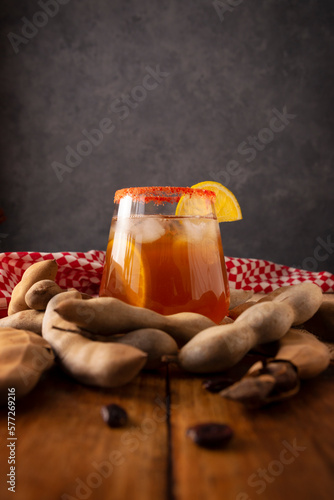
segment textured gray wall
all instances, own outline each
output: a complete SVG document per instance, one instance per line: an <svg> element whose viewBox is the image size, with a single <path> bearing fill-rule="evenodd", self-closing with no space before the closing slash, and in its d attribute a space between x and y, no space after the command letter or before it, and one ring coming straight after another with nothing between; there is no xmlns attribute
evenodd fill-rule
<svg viewBox="0 0 334 500"><path fill-rule="evenodd" d="M52 0L46 1L2 0L1 50L4 55L0 83L2 107L0 208L4 209L8 220L0 226L0 250L74 251L105 248L113 206L113 195L116 189L137 185L190 185L209 178L224 183L238 196L243 212L243 221L222 225L225 255L263 258L290 265L298 265L310 270L334 270L333 172L333 88L334 2L330 0L228 0L221 2L206 0L90 0ZM83 133L99 127L104 131L95 136L96 146L80 142L87 139ZM69 158L73 166L66 164L67 147L80 150L83 155ZM157 69L163 74L155 79L149 74Z"/></svg>

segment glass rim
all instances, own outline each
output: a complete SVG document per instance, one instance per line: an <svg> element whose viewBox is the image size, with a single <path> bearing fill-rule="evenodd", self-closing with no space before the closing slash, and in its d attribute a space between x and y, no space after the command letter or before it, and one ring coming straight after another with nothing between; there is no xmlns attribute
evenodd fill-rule
<svg viewBox="0 0 334 500"><path fill-rule="evenodd" d="M206 199L214 202L216 198L216 193L210 190L197 188L185 187L163 186L148 186L146 187L133 187L120 189L115 192L114 203L118 205L120 201L127 196L131 197L133 201L140 201L146 203L153 202L157 204L170 203L178 203L182 196L197 196L203 199Z"/></svg>

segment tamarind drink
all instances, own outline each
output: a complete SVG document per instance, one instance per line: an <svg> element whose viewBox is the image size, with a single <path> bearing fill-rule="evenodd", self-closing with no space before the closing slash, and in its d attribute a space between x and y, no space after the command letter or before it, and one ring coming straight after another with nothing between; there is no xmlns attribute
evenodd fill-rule
<svg viewBox="0 0 334 500"><path fill-rule="evenodd" d="M145 209L144 213L131 213L126 216L118 210L112 220L100 292L100 296L112 296L134 305L148 308L167 315L187 311L200 313L218 323L227 314L229 303L229 290L219 226L213 211L204 212L199 215L179 215L180 209L173 213L146 213L150 201L142 202L141 210ZM153 205L158 212L166 212L166 207L157 202L157 194ZM173 189L182 189L181 195L175 197L179 201L185 190L191 188L163 188L164 190ZM130 201L133 209L133 192ZM132 188L149 190L154 188ZM191 207L187 207L188 212L193 205L193 201Z"/></svg>

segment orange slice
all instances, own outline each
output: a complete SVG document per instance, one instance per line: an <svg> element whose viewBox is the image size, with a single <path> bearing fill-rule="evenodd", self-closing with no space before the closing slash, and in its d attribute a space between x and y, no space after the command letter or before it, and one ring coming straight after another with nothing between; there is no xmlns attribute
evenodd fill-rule
<svg viewBox="0 0 334 500"><path fill-rule="evenodd" d="M238 202L234 194L228 189L220 183L211 181L204 181L192 186L193 189L202 189L212 191L216 193L215 208L218 222L234 221L242 219L242 213ZM204 213L204 202L202 198L193 197L189 199L182 197L179 202L176 209L176 215L180 216L191 215L200 215Z"/></svg>
<svg viewBox="0 0 334 500"><path fill-rule="evenodd" d="M146 298L147 268L144 264L140 251L135 245L132 240L122 235L117 235L109 241L106 253L106 258L109 263L107 273L108 275L107 280L110 284L109 291L111 291L113 296L121 299L134 306L145 307Z"/></svg>

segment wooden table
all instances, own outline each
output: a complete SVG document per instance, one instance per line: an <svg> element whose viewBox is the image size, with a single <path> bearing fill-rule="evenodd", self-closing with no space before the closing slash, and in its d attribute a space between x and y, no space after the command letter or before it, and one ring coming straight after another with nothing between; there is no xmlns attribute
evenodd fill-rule
<svg viewBox="0 0 334 500"><path fill-rule="evenodd" d="M314 380L303 382L300 392L292 398L260 410L247 410L240 404L224 399L201 388L204 377L187 375L171 367L153 373L144 372L124 388L105 390L90 388L74 382L57 367L50 370L30 394L16 403L16 492L7 491L8 458L10 452L7 427L7 409L0 410L0 498L20 500L205 500L326 500L334 497L334 369L332 364L324 373ZM234 431L234 438L224 450L212 451L198 447L186 435L186 430L190 425L210 421L230 424ZM101 406L112 402L120 404L127 410L130 420L126 427L112 430L103 421L100 414ZM245 371L254 358L248 357L236 368Z"/></svg>

